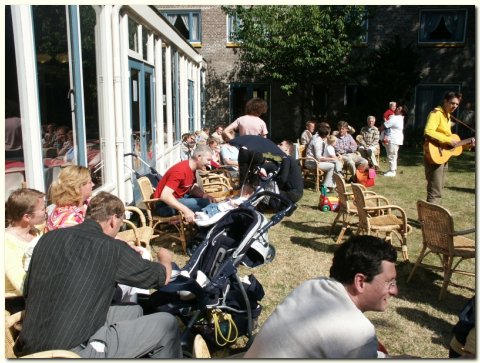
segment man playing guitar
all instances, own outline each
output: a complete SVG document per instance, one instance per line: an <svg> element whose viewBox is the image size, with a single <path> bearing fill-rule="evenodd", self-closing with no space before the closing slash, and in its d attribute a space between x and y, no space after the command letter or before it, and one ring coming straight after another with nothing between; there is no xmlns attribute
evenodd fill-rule
<svg viewBox="0 0 480 363"><path fill-rule="evenodd" d="M442 106L437 106L434 110L429 113L424 132L426 143L424 157L425 174L427 182L427 201L433 203L437 203L442 196L442 190L444 185L445 173L448 168L448 160L449 156L442 158L442 150L455 149L458 147L461 154L461 146L468 143L471 147L475 146L475 139L460 141L457 135L451 133L451 115L458 107L463 94L456 92L447 92L444 97ZM435 160L434 149L440 150L440 157Z"/></svg>

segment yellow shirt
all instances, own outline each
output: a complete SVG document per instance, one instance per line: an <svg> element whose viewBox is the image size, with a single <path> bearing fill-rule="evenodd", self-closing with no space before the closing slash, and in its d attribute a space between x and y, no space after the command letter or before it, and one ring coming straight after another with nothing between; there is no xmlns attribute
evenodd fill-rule
<svg viewBox="0 0 480 363"><path fill-rule="evenodd" d="M450 115L441 107L439 106L429 113L427 121L423 134L437 140L442 143L450 143L452 134L451 130L450 119Z"/></svg>
<svg viewBox="0 0 480 363"><path fill-rule="evenodd" d="M32 241L28 242L21 239L17 236L5 230L4 244L5 242L5 292L7 296L23 296L23 285L30 258L34 247L38 241L39 236L35 237Z"/></svg>

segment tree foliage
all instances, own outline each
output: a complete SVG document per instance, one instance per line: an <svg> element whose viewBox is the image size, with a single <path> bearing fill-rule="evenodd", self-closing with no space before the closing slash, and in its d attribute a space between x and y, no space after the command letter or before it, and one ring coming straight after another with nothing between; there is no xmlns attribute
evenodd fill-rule
<svg viewBox="0 0 480 363"><path fill-rule="evenodd" d="M353 41L362 31L362 25L365 15L365 7L361 6L253 6L249 7L237 6L235 7L224 7L225 12L236 15L242 25L235 31L235 40L241 44L239 54L244 70L248 70L258 78L270 79L278 82L283 90L290 94L297 88L312 82L328 82L341 79L351 71L352 65L349 61Z"/></svg>

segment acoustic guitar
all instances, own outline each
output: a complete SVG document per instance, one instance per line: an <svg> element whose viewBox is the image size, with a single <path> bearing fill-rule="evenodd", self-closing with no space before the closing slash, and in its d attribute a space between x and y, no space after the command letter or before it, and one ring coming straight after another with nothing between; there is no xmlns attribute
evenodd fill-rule
<svg viewBox="0 0 480 363"><path fill-rule="evenodd" d="M440 165L445 163L453 156L458 156L462 153L463 149L463 145L471 144L474 138L470 138L461 140L459 136L455 134L452 134L452 140L459 142L456 147L453 147L449 144L441 143L436 140L426 137L424 145L424 152L427 159L430 163L436 164Z"/></svg>

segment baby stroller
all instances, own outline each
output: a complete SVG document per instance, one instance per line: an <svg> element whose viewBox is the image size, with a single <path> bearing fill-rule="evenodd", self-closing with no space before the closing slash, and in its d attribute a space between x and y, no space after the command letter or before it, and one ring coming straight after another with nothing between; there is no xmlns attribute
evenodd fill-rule
<svg viewBox="0 0 480 363"><path fill-rule="evenodd" d="M136 161L143 166L139 168L133 168L125 163L124 166L132 172L135 178L132 177L134 206L138 205L142 200L140 190L137 181L140 177L146 176L150 181L153 187L156 188L161 178L161 176L154 167L150 165L145 161L141 157L134 153L125 153L124 157L132 156Z"/></svg>
<svg viewBox="0 0 480 363"><path fill-rule="evenodd" d="M242 279L238 275L238 268L240 264L253 268L272 261L275 256L275 249L268 241L267 231L285 217L292 214L296 206L281 196L268 191L259 191L237 208L226 213L210 230L205 239L195 251L189 261L175 276L169 284L153 293L147 305L154 311L163 311L171 313L179 317L186 326L181 339L185 351L189 351L194 334L201 334L212 351L232 343L240 336L252 337L253 326L262 309L259 302L264 296L263 288L252 274ZM269 220L254 207L264 197L276 198L282 206Z"/></svg>

